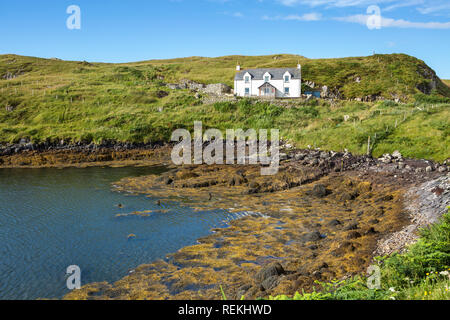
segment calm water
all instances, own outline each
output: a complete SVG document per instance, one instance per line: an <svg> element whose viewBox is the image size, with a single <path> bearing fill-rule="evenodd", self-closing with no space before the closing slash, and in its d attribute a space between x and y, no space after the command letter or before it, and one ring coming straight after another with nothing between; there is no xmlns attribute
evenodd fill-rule
<svg viewBox="0 0 450 320"><path fill-rule="evenodd" d="M124 194L111 191L111 183L128 176L136 176L162 172L163 168L89 168L85 169L35 169L31 170L13 169L0 169L0 299L28 299L62 297L67 291L65 270L70 265L78 265L82 272L82 284L101 281L113 282L128 274L131 270L141 264L151 262L188 245L195 244L198 238L207 235L212 227L222 227L235 216L225 211L203 212L195 212L189 208L179 206L175 203L162 205L168 213L154 213L149 218L135 217L126 217L116 218L116 214L137 211L162 209L155 204L155 199ZM128 240L127 236L131 233L137 235L136 239ZM125 208L119 209L117 204L123 204Z"/></svg>

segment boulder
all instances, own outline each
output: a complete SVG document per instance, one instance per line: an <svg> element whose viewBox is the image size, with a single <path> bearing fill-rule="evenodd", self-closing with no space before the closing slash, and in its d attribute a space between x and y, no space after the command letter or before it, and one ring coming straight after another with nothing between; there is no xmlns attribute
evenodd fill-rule
<svg viewBox="0 0 450 320"><path fill-rule="evenodd" d="M276 287L279 283L279 276L278 278L277 274L266 279L261 283L261 288L264 290L262 291L269 290Z"/></svg>
<svg viewBox="0 0 450 320"><path fill-rule="evenodd" d="M400 159L402 158L402 154L397 150L393 152L392 157L396 159Z"/></svg>
<svg viewBox="0 0 450 320"><path fill-rule="evenodd" d="M217 83L215 84L210 84L205 87L206 88L201 88L200 91L205 92L203 93L218 95L229 94L231 91L231 87L228 86L228 85L221 83Z"/></svg>
<svg viewBox="0 0 450 320"><path fill-rule="evenodd" d="M322 198L328 195L328 192L324 185L320 184L316 184L313 188L312 193L312 195L317 197Z"/></svg>
<svg viewBox="0 0 450 320"><path fill-rule="evenodd" d="M277 276L277 277L285 273L285 271L281 264L277 262L275 262L265 266L255 275L255 279L259 282L261 283L270 278L270 277Z"/></svg>
<svg viewBox="0 0 450 320"><path fill-rule="evenodd" d="M315 232L311 232L304 235L302 238L303 241L308 242L318 241L318 240L322 239L322 236L320 232L316 231Z"/></svg>

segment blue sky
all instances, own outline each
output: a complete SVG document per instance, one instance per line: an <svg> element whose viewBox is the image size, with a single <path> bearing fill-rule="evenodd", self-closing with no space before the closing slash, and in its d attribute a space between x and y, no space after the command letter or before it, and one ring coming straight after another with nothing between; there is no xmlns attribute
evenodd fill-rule
<svg viewBox="0 0 450 320"><path fill-rule="evenodd" d="M406 53L422 59L438 72L439 77L450 79L450 0L444 0L215 0L127 0L69 0L16 0L12 1L0 1L0 54L8 53L44 57L57 57L62 59L110 62L122 62L191 56L220 56L233 54L254 55L281 53L299 54L311 58L356 56L369 55L373 53ZM81 30L69 30L65 22L69 16L66 11L71 4L81 8ZM379 6L381 18L375 21L371 16L377 11L366 11L372 5ZM367 22L369 17L369 26L380 26L380 29L369 29Z"/></svg>

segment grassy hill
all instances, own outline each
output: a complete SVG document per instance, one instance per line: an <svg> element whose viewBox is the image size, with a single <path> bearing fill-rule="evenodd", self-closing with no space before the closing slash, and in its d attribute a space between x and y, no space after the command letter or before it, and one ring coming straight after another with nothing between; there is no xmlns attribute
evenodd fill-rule
<svg viewBox="0 0 450 320"><path fill-rule="evenodd" d="M406 55L376 55L368 57L311 60L300 56L280 55L253 57L234 56L215 58L202 58L198 57L119 64L76 62L7 55L0 57L0 142L18 142L22 137L36 142L61 139L86 142L107 140L137 142L167 141L175 128L192 128L194 120L202 120L205 126L222 129L233 128L280 128L284 138L291 140L301 147L308 145L337 150L347 149L359 153L365 152L368 135L372 136L375 155L398 149L406 155L444 160L449 157L450 133L450 98L450 90L423 61ZM302 64L304 80L315 82L317 86L325 85L340 92L343 97L348 99L376 95L391 99L398 96L409 103L400 105L392 102L363 103L346 101L335 103L323 101L296 102L291 109L247 100L230 103L202 104L189 90L169 90L163 84L186 79L207 83L223 82L232 85L237 60L245 68L295 66L298 61ZM419 89L433 94L424 96ZM354 80L361 77L360 84ZM437 89L431 90L433 82ZM344 116L349 116L348 121L344 121Z"/></svg>

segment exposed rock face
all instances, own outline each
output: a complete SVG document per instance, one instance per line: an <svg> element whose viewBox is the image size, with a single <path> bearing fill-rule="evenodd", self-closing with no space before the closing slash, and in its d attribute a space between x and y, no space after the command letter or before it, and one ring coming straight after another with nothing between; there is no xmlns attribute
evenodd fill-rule
<svg viewBox="0 0 450 320"><path fill-rule="evenodd" d="M165 84L170 89L175 90L188 89L200 93L198 92L209 94L218 95L218 96L231 93L232 88L225 84L221 83L212 84L206 85L189 80L185 79L180 81L180 83L176 84Z"/></svg>
<svg viewBox="0 0 450 320"><path fill-rule="evenodd" d="M321 90L321 95L320 93L321 98L326 99L341 99L342 97L342 95L337 87L331 90L328 86L323 86Z"/></svg>
<svg viewBox="0 0 450 320"><path fill-rule="evenodd" d="M216 83L218 84L212 84L205 86L207 87L200 90L200 91L205 92L203 93L218 95L229 94L231 91L231 87L221 83Z"/></svg>
<svg viewBox="0 0 450 320"><path fill-rule="evenodd" d="M283 274L285 272L281 264L277 262L276 262L268 265L267 265L260 270L255 276L256 281L261 282L262 282L274 276L279 276Z"/></svg>
<svg viewBox="0 0 450 320"><path fill-rule="evenodd" d="M422 92L422 93L427 94L431 94L434 89L436 89L440 80L434 71L428 67L424 66L420 66L419 69L418 73L428 80L430 81L426 82L424 82L417 84L416 88Z"/></svg>
<svg viewBox="0 0 450 320"><path fill-rule="evenodd" d="M401 230L384 238L379 241L377 249L374 254L377 255L387 255L396 252L402 251L409 245L415 242L418 237L418 230L431 224L436 223L441 216L446 212L447 208L450 204L450 176L441 176L441 177L427 182L410 189L406 196L405 203L409 203L407 209L411 217L412 223Z"/></svg>

